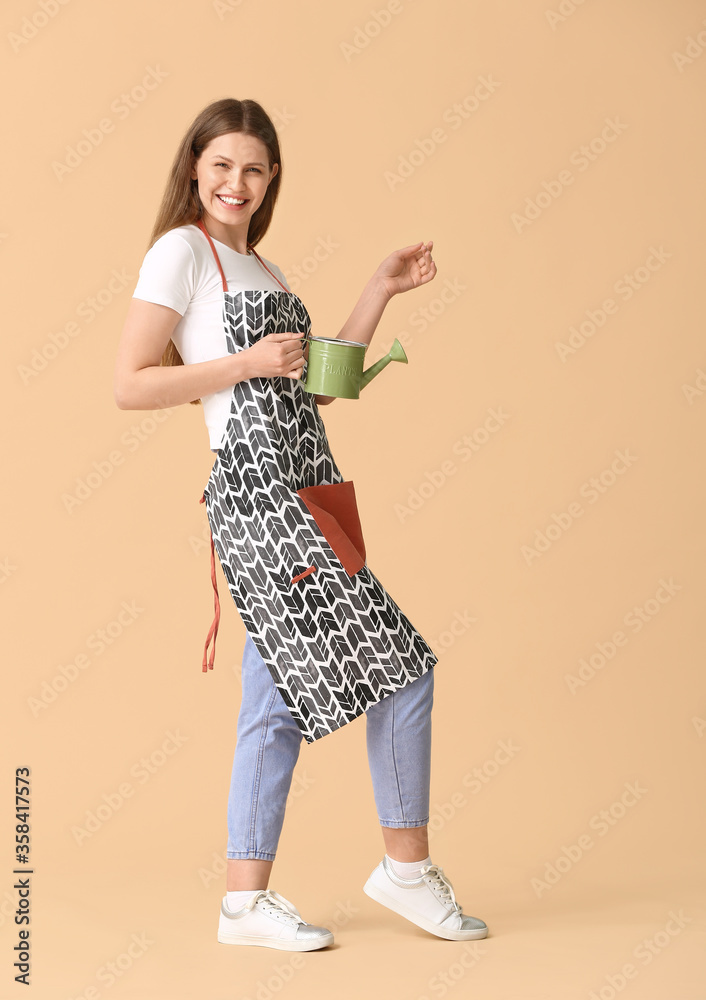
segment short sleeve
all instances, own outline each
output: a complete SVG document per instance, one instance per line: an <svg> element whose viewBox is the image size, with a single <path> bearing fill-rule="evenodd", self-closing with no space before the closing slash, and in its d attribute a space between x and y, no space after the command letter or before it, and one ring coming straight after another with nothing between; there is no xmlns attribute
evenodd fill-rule
<svg viewBox="0 0 706 1000"><path fill-rule="evenodd" d="M162 235L146 253L139 271L139 277L132 297L168 306L183 316L194 294L196 283L196 263L192 247L182 236L172 230Z"/></svg>

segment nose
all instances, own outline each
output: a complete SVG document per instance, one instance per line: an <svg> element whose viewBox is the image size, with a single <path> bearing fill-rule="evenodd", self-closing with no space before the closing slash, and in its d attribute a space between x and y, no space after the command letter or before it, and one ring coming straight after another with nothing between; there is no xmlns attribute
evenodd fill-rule
<svg viewBox="0 0 706 1000"><path fill-rule="evenodd" d="M244 171L239 171L235 168L230 172L229 181L228 179L229 186L239 189L245 187L244 183L245 175Z"/></svg>

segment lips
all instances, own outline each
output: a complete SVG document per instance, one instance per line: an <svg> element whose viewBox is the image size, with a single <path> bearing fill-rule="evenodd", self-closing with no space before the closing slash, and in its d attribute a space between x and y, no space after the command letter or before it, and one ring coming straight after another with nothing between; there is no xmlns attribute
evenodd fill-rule
<svg viewBox="0 0 706 1000"><path fill-rule="evenodd" d="M249 199L243 199L243 204L232 204L224 200L224 196L217 194L216 196L223 205L229 208L234 209L243 208L248 204ZM229 195L225 197L230 197Z"/></svg>

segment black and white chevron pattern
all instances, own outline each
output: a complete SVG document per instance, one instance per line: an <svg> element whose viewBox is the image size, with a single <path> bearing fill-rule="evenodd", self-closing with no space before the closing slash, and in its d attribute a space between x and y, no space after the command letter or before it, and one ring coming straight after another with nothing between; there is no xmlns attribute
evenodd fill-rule
<svg viewBox="0 0 706 1000"><path fill-rule="evenodd" d="M353 720L389 694L423 674L437 662L436 655L367 566L350 576L296 490L308 486L343 482L343 477L334 460L316 402L297 379L256 377L235 384L225 437L204 491L208 517L216 549L231 594L245 626L306 741L311 743ZM224 322L229 353L243 350L270 333L290 331L309 333L311 321L303 302L292 292L251 290L242 292L224 292ZM314 564L316 571L293 583L292 579Z"/></svg>

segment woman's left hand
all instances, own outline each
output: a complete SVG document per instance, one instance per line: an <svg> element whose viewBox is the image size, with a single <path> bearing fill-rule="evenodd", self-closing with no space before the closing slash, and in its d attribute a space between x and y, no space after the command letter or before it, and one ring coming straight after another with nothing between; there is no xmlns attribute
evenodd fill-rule
<svg viewBox="0 0 706 1000"><path fill-rule="evenodd" d="M390 296L416 288L433 279L436 274L436 265L431 256L433 241L419 243L396 251L389 255L379 266L374 276L385 288Z"/></svg>

